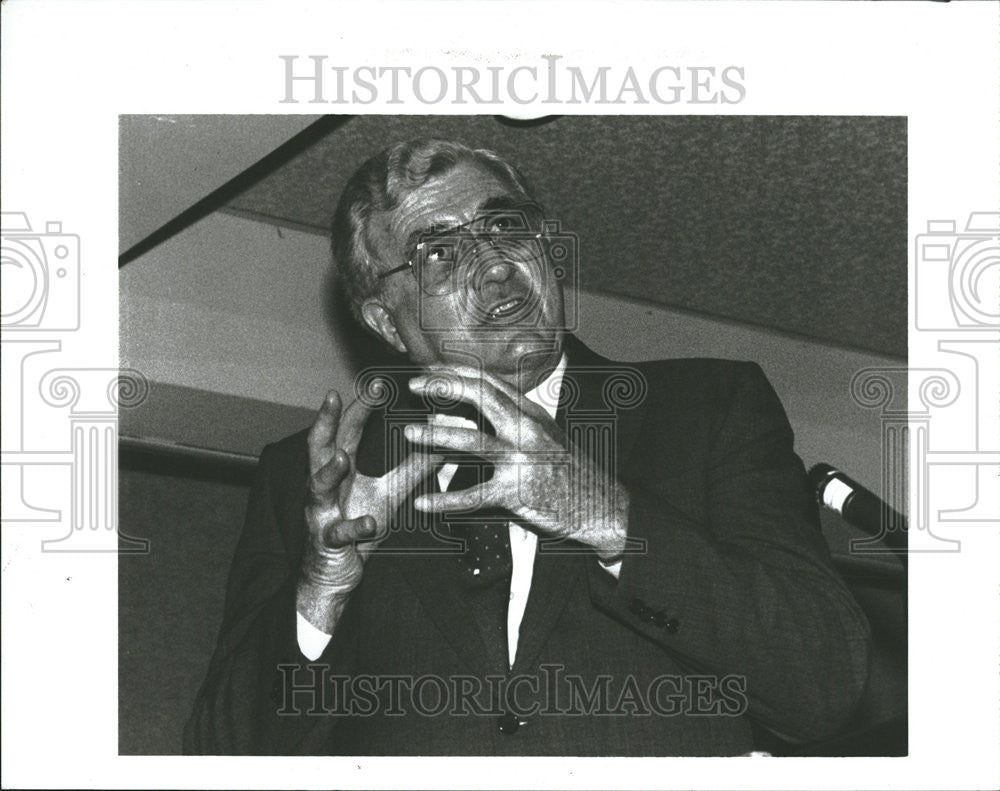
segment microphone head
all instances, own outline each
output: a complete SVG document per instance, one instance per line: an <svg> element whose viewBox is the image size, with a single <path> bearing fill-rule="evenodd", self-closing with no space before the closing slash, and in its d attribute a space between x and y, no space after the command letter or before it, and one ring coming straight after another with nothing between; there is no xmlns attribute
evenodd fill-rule
<svg viewBox="0 0 1000 791"><path fill-rule="evenodd" d="M819 463L811 467L807 473L808 490L818 494L825 484L837 471L832 465L825 463Z"/></svg>

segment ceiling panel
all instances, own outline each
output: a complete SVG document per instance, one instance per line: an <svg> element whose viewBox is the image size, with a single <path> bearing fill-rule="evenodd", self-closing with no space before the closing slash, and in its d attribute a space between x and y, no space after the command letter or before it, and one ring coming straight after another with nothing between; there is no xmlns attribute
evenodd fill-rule
<svg viewBox="0 0 1000 791"><path fill-rule="evenodd" d="M229 201L228 209L326 232L345 180L365 159L393 142L420 136L452 137L473 146L493 148L520 166L553 218L579 237L581 281L585 288L619 294L900 357L906 356L906 119L896 117L564 116L534 127L503 124L493 117L359 116L336 126Z"/></svg>
<svg viewBox="0 0 1000 791"><path fill-rule="evenodd" d="M119 216L119 252L124 253L165 224L270 153L316 120L317 116L233 115L220 116L200 115L122 115L119 120L120 169Z"/></svg>

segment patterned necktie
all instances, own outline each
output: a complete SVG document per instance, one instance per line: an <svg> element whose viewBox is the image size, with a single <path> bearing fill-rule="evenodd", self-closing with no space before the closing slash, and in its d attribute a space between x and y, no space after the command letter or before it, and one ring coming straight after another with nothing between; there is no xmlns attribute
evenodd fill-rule
<svg viewBox="0 0 1000 791"><path fill-rule="evenodd" d="M490 585L502 579L509 580L512 570L512 560L509 540L508 513L499 509L482 509L466 515L457 515L452 523L452 534L465 540L465 551L458 559L463 579L466 584L476 587ZM461 463L448 487L448 491L457 491L474 486L490 476L490 470L473 463Z"/></svg>

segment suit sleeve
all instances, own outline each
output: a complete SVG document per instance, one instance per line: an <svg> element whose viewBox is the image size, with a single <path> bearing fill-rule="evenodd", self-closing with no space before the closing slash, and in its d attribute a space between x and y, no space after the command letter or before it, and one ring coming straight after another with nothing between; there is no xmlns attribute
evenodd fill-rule
<svg viewBox="0 0 1000 791"><path fill-rule="evenodd" d="M826 738L845 723L860 697L867 677L870 633L866 618L833 568L819 526L815 505L807 490L802 463L792 450L792 432L777 396L756 364L743 364L711 448L706 480L707 518L697 519L673 506L666 492L650 486L630 491L628 536L645 541L645 552L625 555L617 584L597 568L591 572L591 591L596 605L658 643L680 663L694 672L742 677L751 717L787 738L807 741Z"/></svg>
<svg viewBox="0 0 1000 791"><path fill-rule="evenodd" d="M335 639L316 663L310 663L299 651L296 632L296 590L300 553L289 541L293 530L305 530L300 517L279 519L275 505L273 446L264 449L250 495L246 519L229 575L224 616L216 649L184 734L184 752L190 754L296 754L326 751L333 718L321 715L323 671L332 663L345 664L348 651L347 641ZM292 507L279 509L283 514L303 513Z"/></svg>

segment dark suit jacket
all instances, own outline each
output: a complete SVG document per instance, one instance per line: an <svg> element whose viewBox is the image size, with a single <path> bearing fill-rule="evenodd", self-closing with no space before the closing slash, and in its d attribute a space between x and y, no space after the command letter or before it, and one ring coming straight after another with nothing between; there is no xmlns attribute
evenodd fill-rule
<svg viewBox="0 0 1000 791"><path fill-rule="evenodd" d="M216 652L184 737L186 752L286 754L725 755L753 750L752 722L803 742L831 736L847 720L865 685L869 640L867 621L831 564L784 411L757 364L700 359L618 364L599 357L571 337L561 422L596 427L576 434L630 491L628 533L635 552L626 555L617 582L582 545L541 543L513 670L479 627L436 519L402 508L382 550L372 557L330 644L316 664L301 656L296 640L295 587L304 540L303 499L308 469L303 432L264 449L229 581L225 616ZM385 414L374 414L359 450L359 468L385 452Z"/></svg>

